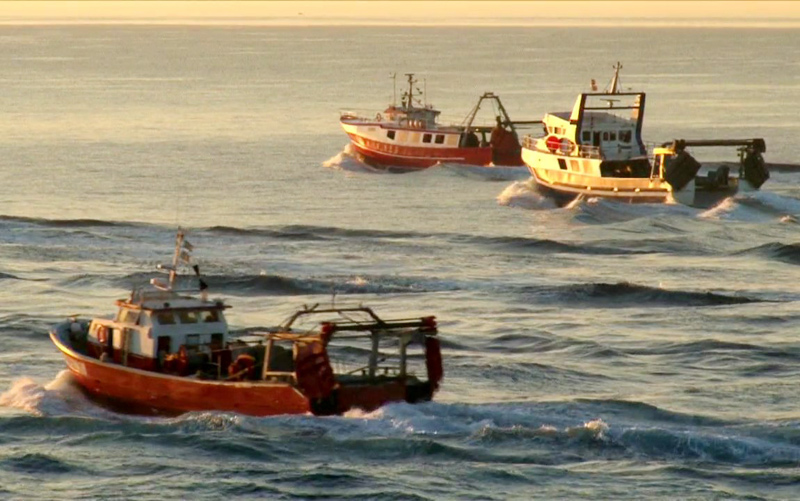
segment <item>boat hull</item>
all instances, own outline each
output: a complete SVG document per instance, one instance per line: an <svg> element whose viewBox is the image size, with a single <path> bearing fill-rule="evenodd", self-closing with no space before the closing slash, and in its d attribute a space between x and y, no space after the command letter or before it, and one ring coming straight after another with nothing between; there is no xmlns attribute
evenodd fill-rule
<svg viewBox="0 0 800 501"><path fill-rule="evenodd" d="M518 149L514 151L501 151L489 146L457 147L460 131L448 131L437 129L414 129L410 130L398 129L373 123L355 123L342 121L342 126L349 138L360 160L375 168L392 171L410 171L426 169L443 163L482 166L486 167L497 166L524 166ZM444 139L442 145L423 146L416 142L380 140L386 136L386 131L395 131L398 137L442 136ZM401 135L402 131L407 135Z"/></svg>
<svg viewBox="0 0 800 501"><path fill-rule="evenodd" d="M117 411L140 414L177 415L193 411L224 411L256 416L266 416L284 414L340 414L354 408L370 411L392 401L429 401L434 391L427 383L407 384L399 380L386 381L376 384L340 384L330 397L323 401L308 399L299 388L289 383L260 381L216 381L170 375L127 367L111 362L105 362L82 354L73 349L69 340L67 323L50 332L51 339L61 352L75 381L90 398Z"/></svg>
<svg viewBox="0 0 800 501"><path fill-rule="evenodd" d="M657 178L601 177L550 166L560 158L572 161L569 157L561 157L523 149L523 157L537 189L540 194L552 199L560 206L565 206L579 198L603 198L625 203L661 203L676 202L696 208L709 208L738 193L740 183L737 178L729 178L727 187L700 185L693 180L679 191L673 191L669 183ZM600 160L579 159L586 170L599 171Z"/></svg>

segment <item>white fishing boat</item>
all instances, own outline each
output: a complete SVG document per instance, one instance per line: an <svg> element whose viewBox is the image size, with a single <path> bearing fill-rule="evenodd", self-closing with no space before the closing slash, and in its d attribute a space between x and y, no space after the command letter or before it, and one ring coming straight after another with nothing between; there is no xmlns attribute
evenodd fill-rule
<svg viewBox="0 0 800 501"><path fill-rule="evenodd" d="M619 71L623 66L617 63L611 84L605 92L597 92L594 82L592 92L579 94L572 111L547 113L543 118L544 134L537 137L530 135L523 137L522 157L539 191L564 205L579 197L602 197L628 202L662 202L675 201L697 207L711 206L741 190L757 190L770 177L761 154L765 152L764 139L683 140L679 139L664 143L649 154L642 139L645 99L645 92L624 92L620 90ZM689 154L689 147L738 147L739 171L731 173L730 166L722 165L713 170L706 168L703 175L699 175L702 165Z"/></svg>

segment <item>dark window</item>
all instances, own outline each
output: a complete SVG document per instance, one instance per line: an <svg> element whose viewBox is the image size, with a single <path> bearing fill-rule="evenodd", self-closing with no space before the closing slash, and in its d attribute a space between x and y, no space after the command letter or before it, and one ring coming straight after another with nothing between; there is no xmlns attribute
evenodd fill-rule
<svg viewBox="0 0 800 501"><path fill-rule="evenodd" d="M395 138L395 132L397 131L391 130L387 132L387 137L390 139L394 140Z"/></svg>
<svg viewBox="0 0 800 501"><path fill-rule="evenodd" d="M583 131L582 136L583 141L586 142L590 141L591 139L591 131Z"/></svg>
<svg viewBox="0 0 800 501"><path fill-rule="evenodd" d="M222 349L223 345L223 334L220 333L216 333L211 335L211 348L214 349Z"/></svg>
<svg viewBox="0 0 800 501"><path fill-rule="evenodd" d="M620 140L626 143L631 141L632 134L631 131L621 131L620 134Z"/></svg>
<svg viewBox="0 0 800 501"><path fill-rule="evenodd" d="M444 135L436 135L435 142L437 144L443 144L444 142Z"/></svg>
<svg viewBox="0 0 800 501"><path fill-rule="evenodd" d="M559 165L561 170L567 170L567 165L564 159L560 158L558 160Z"/></svg>
<svg viewBox="0 0 800 501"><path fill-rule="evenodd" d="M609 140L609 136L608 132L604 132L603 131L602 136L603 141L607 141Z"/></svg>
<svg viewBox="0 0 800 501"><path fill-rule="evenodd" d="M162 352L169 353L171 348L171 338L168 336L159 336L157 342L157 350L160 354Z"/></svg>
<svg viewBox="0 0 800 501"><path fill-rule="evenodd" d="M611 132L610 135L610 140L612 141L616 141L616 132Z"/></svg>
<svg viewBox="0 0 800 501"><path fill-rule="evenodd" d="M189 346L198 346L199 344L199 338L200 338L199 334L191 334L186 336L186 345Z"/></svg>
<svg viewBox="0 0 800 501"><path fill-rule="evenodd" d="M156 317L159 324L166 325L175 324L175 318L173 312L170 311L166 312L158 312Z"/></svg>
<svg viewBox="0 0 800 501"><path fill-rule="evenodd" d="M190 324L197 323L198 319L197 317L197 313L193 311L184 311L186 310L178 312L180 323L185 324Z"/></svg>
<svg viewBox="0 0 800 501"><path fill-rule="evenodd" d="M424 134L423 135L422 142L425 143L430 143L431 141L432 135L428 133Z"/></svg>
<svg viewBox="0 0 800 501"><path fill-rule="evenodd" d="M219 314L217 310L209 310L201 312L201 322L209 323L218 322L219 320Z"/></svg>

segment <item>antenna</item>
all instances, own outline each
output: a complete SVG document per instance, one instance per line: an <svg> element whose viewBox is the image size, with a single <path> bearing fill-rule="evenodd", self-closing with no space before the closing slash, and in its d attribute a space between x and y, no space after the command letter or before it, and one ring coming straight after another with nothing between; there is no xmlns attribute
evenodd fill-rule
<svg viewBox="0 0 800 501"><path fill-rule="evenodd" d="M393 80L393 92L392 107L396 107L396 72L392 73L390 78Z"/></svg>

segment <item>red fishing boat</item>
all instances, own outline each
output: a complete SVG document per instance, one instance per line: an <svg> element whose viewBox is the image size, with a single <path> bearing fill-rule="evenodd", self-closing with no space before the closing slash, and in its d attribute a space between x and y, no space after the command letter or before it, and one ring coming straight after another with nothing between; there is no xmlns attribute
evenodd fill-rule
<svg viewBox="0 0 800 501"><path fill-rule="evenodd" d="M515 125L529 122L512 122L499 97L491 92L484 93L461 125L439 125L438 119L441 112L429 104L424 104L421 98L424 94L415 86L414 74L407 74L408 90L403 93L400 106L393 104L370 119L349 111L343 112L340 117L341 126L348 135L359 159L376 168L399 171L424 169L440 163L464 164L482 166L523 166L520 144ZM475 118L482 105L488 101L492 104L496 114L494 126L476 125Z"/></svg>
<svg viewBox="0 0 800 501"><path fill-rule="evenodd" d="M276 328L235 337L230 335L224 313L229 307L223 301L207 299L207 286L199 276L199 267L193 265L199 286L192 291L175 289L180 262L187 261L192 248L179 230L172 265L159 267L169 271L169 283L154 279L148 287L134 289L129 298L117 300L118 312L113 318L70 319L52 328L50 338L62 353L73 378L90 397L123 412L174 415L190 411L230 411L257 416L304 413L321 415L340 414L354 408L371 411L386 403L404 401L411 403L430 400L444 377L435 317L385 320L367 307L336 308L304 307Z"/></svg>

